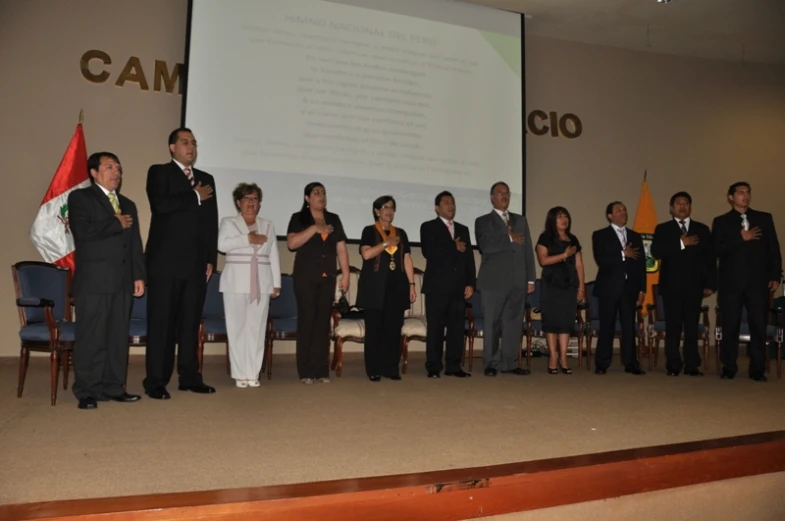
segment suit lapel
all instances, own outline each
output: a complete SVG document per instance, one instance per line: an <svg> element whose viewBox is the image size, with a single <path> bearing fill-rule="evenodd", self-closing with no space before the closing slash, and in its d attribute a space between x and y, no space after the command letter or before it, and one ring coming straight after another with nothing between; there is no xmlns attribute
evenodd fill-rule
<svg viewBox="0 0 785 521"><path fill-rule="evenodd" d="M191 186L189 181L183 170L173 161L170 162L171 168L171 172L174 177L175 175L176 182L191 189ZM196 171L192 165L191 170L193 176L196 182Z"/></svg>
<svg viewBox="0 0 785 521"><path fill-rule="evenodd" d="M92 186L93 192L98 200L100 205L104 207L111 215L116 214L110 202L107 194L103 192L102 188L95 182Z"/></svg>
<svg viewBox="0 0 785 521"><path fill-rule="evenodd" d="M241 215L237 215L234 219L234 224L243 235L247 236L250 232L246 223ZM257 229L259 226L259 221L258 217L256 221L257 223ZM257 233L262 233L258 231Z"/></svg>

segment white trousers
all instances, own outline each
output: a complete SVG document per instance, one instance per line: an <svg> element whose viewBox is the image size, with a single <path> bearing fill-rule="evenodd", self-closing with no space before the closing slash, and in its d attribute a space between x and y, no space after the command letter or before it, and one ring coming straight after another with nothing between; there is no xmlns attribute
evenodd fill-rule
<svg viewBox="0 0 785 521"><path fill-rule="evenodd" d="M266 326L269 308L270 294L262 293L260 302L249 303L250 294L223 293L229 349L229 353L232 378L238 380L257 380L263 363Z"/></svg>

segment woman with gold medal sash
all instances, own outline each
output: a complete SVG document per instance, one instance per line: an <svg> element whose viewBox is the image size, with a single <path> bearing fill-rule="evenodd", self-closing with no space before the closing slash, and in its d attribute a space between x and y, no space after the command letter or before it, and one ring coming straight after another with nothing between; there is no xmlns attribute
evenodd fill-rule
<svg viewBox="0 0 785 521"><path fill-rule="evenodd" d="M363 260L357 295L357 306L364 309L366 331L364 349L366 372L371 382L379 382L382 377L400 381L399 358L400 335L406 309L416 298L413 269L408 238L405 231L392 225L396 207L394 197L387 195L376 199L373 204L373 214L376 224L365 227L361 237L360 250Z"/></svg>

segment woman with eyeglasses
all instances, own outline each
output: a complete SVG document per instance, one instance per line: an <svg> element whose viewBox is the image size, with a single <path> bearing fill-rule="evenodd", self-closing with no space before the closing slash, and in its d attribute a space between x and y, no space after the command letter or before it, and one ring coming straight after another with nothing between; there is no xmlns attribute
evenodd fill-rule
<svg viewBox="0 0 785 521"><path fill-rule="evenodd" d="M260 387L259 376L263 362L266 326L270 299L279 296L281 284L281 274L275 229L272 222L258 216L262 199L262 190L255 184L240 183L233 192L234 203L239 212L237 216L223 218L220 224L218 239L218 249L226 254L224 270L221 276L219 288L223 295L228 341L231 375L236 382L236 387Z"/></svg>
<svg viewBox="0 0 785 521"><path fill-rule="evenodd" d="M408 237L405 231L392 225L396 209L396 202L392 196L386 195L376 199L373 204L373 216L376 224L365 227L361 235L360 251L363 261L357 296L357 306L363 309L366 329L364 348L366 374L372 382L379 382L383 376L392 380L401 380L399 367L400 351L400 337L406 308L416 300L413 266Z"/></svg>
<svg viewBox="0 0 785 521"><path fill-rule="evenodd" d="M304 199L301 210L291 216L287 232L287 244L289 249L295 252L293 280L298 312L297 323L296 358L299 379L306 385L316 382L330 383L329 350L331 313L336 293L336 259L341 271L340 291L347 292L349 288L349 263L346 238L340 218L326 209L327 199L325 187L321 183L311 182L304 188Z"/></svg>

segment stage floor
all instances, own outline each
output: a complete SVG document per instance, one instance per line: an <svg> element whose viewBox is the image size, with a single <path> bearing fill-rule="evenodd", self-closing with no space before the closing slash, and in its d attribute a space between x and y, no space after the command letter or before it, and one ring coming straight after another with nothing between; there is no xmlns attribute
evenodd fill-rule
<svg viewBox="0 0 785 521"><path fill-rule="evenodd" d="M296 378L293 355L276 356L273 379L256 389L238 389L226 374L222 356L205 359L205 380L219 391L210 397L181 392L171 385L172 400L161 402L144 397L140 403L125 404L101 402L95 411L79 411L72 393L61 389L57 407L48 405L48 358L32 358L23 398L16 399L18 359L0 360L0 504L10 503L260 486L488 465L731 436L785 429L785 383L773 379L764 385L745 378L744 367L734 381L721 380L713 374L699 378L666 376L662 367L642 377L625 374L616 364L605 377L574 369L573 376L546 374L546 358L533 358L533 375L486 378L479 371L470 379L442 378L434 381L425 377L423 353L411 353L409 372L401 382L370 383L364 376L361 354L346 354L344 376L328 384L302 385ZM140 394L145 360L132 358L128 390Z"/></svg>

